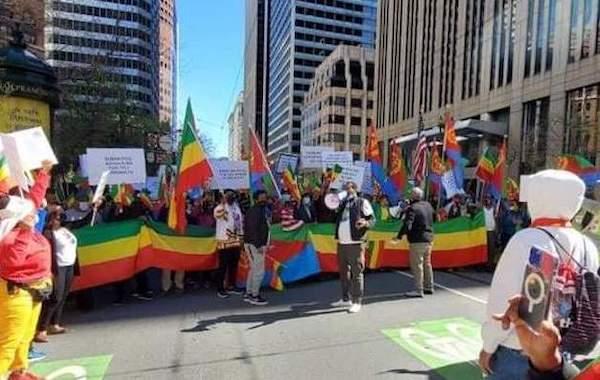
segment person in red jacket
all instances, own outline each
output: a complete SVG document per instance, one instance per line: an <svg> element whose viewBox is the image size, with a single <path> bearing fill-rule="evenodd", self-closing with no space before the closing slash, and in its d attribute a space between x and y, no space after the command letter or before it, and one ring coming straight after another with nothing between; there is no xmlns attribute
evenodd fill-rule
<svg viewBox="0 0 600 380"><path fill-rule="evenodd" d="M37 210L41 205L50 182L51 163L45 161L43 167L36 175L36 182L29 192L27 200L16 197L11 197L5 209L0 211L3 236L0 242L0 379L10 374L10 379L27 378L37 378L26 372L28 365L28 351L36 329L43 299L50 295L52 286L51 261L51 246L44 236L35 230Z"/></svg>

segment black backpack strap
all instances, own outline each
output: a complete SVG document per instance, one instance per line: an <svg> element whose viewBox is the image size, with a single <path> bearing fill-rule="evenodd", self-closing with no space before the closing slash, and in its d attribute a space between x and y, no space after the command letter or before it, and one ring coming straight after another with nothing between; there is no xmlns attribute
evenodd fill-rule
<svg viewBox="0 0 600 380"><path fill-rule="evenodd" d="M578 262L573 256L558 240L552 233L545 229L540 227L537 227L537 229L543 232L548 236L549 236L555 247L559 247L569 258L572 261L582 270L586 268ZM584 251L584 261L587 254L587 253L588 252ZM584 240L584 245L585 243L585 238Z"/></svg>

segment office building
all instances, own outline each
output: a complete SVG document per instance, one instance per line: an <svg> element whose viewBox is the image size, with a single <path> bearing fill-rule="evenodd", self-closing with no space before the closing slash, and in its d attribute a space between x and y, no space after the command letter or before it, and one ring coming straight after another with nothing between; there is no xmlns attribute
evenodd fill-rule
<svg viewBox="0 0 600 380"><path fill-rule="evenodd" d="M62 83L63 90L77 92L78 87L74 87L72 73L93 69L106 75L103 81L123 85L126 98L143 113L159 117L159 18L160 0L95 1L81 0L54 0L46 2L45 50L48 62L56 68ZM95 94L76 94L78 101L94 101ZM104 101L111 100L109 95L103 96Z"/></svg>
<svg viewBox="0 0 600 380"><path fill-rule="evenodd" d="M267 107L266 96L267 88L268 84L266 67L268 48L268 43L267 39L268 35L268 0L246 0L245 23L244 76L244 108L246 111L245 122L254 129L263 146L267 146L268 144L266 129L266 111Z"/></svg>
<svg viewBox="0 0 600 380"><path fill-rule="evenodd" d="M44 0L4 0L0 2L0 47L5 47L11 39L14 31L17 26L23 34L24 40L28 46L28 50L39 56L43 56L44 48L44 24L45 20L44 13Z"/></svg>
<svg viewBox="0 0 600 380"><path fill-rule="evenodd" d="M376 119L379 137L385 141L386 153L392 138L407 143L414 141L421 108L426 128L437 125L447 106L458 120L476 119L475 127L457 131L464 138L463 149L472 161L481 151L480 137L499 140L507 132L509 149L508 159L511 175L551 166L555 156L564 152L582 154L593 161L598 161L598 121L600 74L600 2L588 0L427 0L416 2L404 0L381 0L378 15L378 30L376 76Z"/></svg>
<svg viewBox="0 0 600 380"><path fill-rule="evenodd" d="M233 110L228 119L229 133L229 142L228 157L232 160L243 160L249 151L249 129L245 121L244 96L243 90L238 96Z"/></svg>
<svg viewBox="0 0 600 380"><path fill-rule="evenodd" d="M170 123L172 131L177 128L177 57L178 51L177 36L177 21L176 0L160 0L159 42L159 61L160 66L159 71L159 117L161 121Z"/></svg>
<svg viewBox="0 0 600 380"><path fill-rule="evenodd" d="M268 4L268 100L267 111L268 155L272 158L282 152L299 152L301 133L301 110L305 94L309 89L315 70L334 49L340 44L373 48L375 39L377 0L329 0L325 1L307 0L270 0Z"/></svg>
<svg viewBox="0 0 600 380"><path fill-rule="evenodd" d="M364 158L367 129L372 121L374 98L374 66L375 54L373 49L352 46L340 45L323 62L316 70L314 78L306 95L302 112L301 139L302 145L313 145L330 146L340 151L353 151L355 159Z"/></svg>

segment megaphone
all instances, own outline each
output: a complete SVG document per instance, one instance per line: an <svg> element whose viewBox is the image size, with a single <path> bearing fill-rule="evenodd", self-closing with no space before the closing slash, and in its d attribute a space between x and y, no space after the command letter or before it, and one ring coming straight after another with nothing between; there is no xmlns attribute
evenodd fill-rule
<svg viewBox="0 0 600 380"><path fill-rule="evenodd" d="M343 191L338 193L332 193L334 192L328 193L325 197L324 202L327 208L331 210L336 210L339 206L342 201L349 195L346 191Z"/></svg>

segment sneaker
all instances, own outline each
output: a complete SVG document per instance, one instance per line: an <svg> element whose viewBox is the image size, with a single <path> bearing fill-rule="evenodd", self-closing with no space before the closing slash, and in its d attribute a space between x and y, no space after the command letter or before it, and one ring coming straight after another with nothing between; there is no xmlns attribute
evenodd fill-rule
<svg viewBox="0 0 600 380"><path fill-rule="evenodd" d="M48 355L44 352L35 350L34 348L31 348L28 353L28 358L29 362L35 362L40 361L46 358L47 356Z"/></svg>
<svg viewBox="0 0 600 380"><path fill-rule="evenodd" d="M244 294L244 291L242 289L238 288L232 288L227 290L227 293L236 295L240 295Z"/></svg>
<svg viewBox="0 0 600 380"><path fill-rule="evenodd" d="M353 304L352 305L347 312L351 313L358 313L361 309L362 308L361 304L357 303Z"/></svg>
<svg viewBox="0 0 600 380"><path fill-rule="evenodd" d="M349 300L345 300L341 299L331 304L331 306L336 308L341 307L348 307L352 306L352 304Z"/></svg>
<svg viewBox="0 0 600 380"><path fill-rule="evenodd" d="M434 291L432 290L424 290L424 294L427 295L433 295L434 293Z"/></svg>
<svg viewBox="0 0 600 380"><path fill-rule="evenodd" d="M249 299L249 303L253 305L262 306L268 305L268 302L259 295L260 296L252 297Z"/></svg>
<svg viewBox="0 0 600 380"><path fill-rule="evenodd" d="M217 297L222 298L222 299L229 298L230 295L227 292L223 291L217 291Z"/></svg>
<svg viewBox="0 0 600 380"><path fill-rule="evenodd" d="M252 295L246 293L245 295L244 293L243 300L244 302L248 302L248 304L253 297L252 296Z"/></svg>
<svg viewBox="0 0 600 380"><path fill-rule="evenodd" d="M408 298L423 298L424 296L423 292L413 291L411 291L404 294L404 296Z"/></svg>

